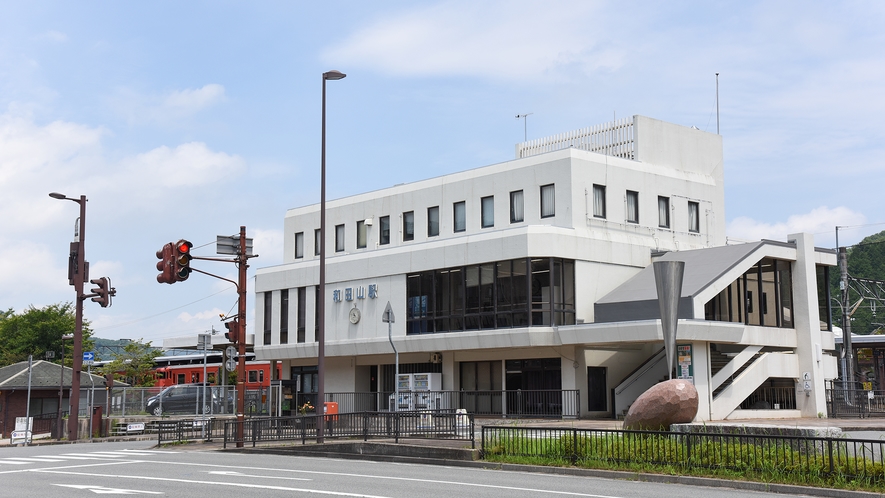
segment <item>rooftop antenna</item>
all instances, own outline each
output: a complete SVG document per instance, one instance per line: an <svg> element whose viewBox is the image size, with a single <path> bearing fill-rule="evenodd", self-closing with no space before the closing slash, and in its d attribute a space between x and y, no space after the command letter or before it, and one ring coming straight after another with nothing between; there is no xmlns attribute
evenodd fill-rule
<svg viewBox="0 0 885 498"><path fill-rule="evenodd" d="M717 134L720 134L720 128L719 105L719 72L715 72L716 82L716 105L717 127Z"/></svg>
<svg viewBox="0 0 885 498"><path fill-rule="evenodd" d="M528 116L534 114L531 112L524 114L518 114L514 117L517 119L523 119L524 121L524 142L527 141L527 118Z"/></svg>

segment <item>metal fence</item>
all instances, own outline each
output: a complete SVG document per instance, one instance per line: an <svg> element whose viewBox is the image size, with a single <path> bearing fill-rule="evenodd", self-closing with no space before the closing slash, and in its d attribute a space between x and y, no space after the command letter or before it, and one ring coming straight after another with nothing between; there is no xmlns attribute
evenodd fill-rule
<svg viewBox="0 0 885 498"><path fill-rule="evenodd" d="M210 441L215 438L223 437L225 428L225 420L212 418L198 418L193 419L161 420L152 425L151 430L156 430L158 437L158 444L187 441L192 440L201 440Z"/></svg>
<svg viewBox="0 0 885 498"><path fill-rule="evenodd" d="M881 390L846 389L832 388L826 390L827 411L830 418L875 417L885 417L885 391Z"/></svg>
<svg viewBox="0 0 885 498"><path fill-rule="evenodd" d="M690 468L723 469L740 472L773 472L811 478L823 476L832 479L861 479L876 483L885 482L883 471L885 441L793 436L688 433L636 431L564 429L517 427L483 426L481 433L481 450L484 459L500 457L537 457L567 462L573 465L588 467L601 464L646 464Z"/></svg>
<svg viewBox="0 0 885 498"><path fill-rule="evenodd" d="M575 418L579 417L580 397L578 390L497 390L493 391L401 391L397 400L394 392L333 392L325 394L325 401L338 403L339 413L351 413L367 411L398 411L447 410L465 409L469 413L482 416L504 416L516 418ZM313 407L317 406L315 393L301 393L295 395L288 408L290 414L297 414L297 408L309 403ZM287 412L284 406L283 415Z"/></svg>
<svg viewBox="0 0 885 498"><path fill-rule="evenodd" d="M394 439L396 443L401 439L443 439L471 441L471 447L475 446L474 419L472 415L451 410L438 411L386 412L371 412L343 413L332 415L309 415L293 417L254 418L243 422L225 420L223 434L225 448L229 444L236 444L240 445L282 441L301 441L303 445L308 441L316 438L317 423L323 424L324 438L361 438L365 441L371 438ZM240 424L242 424L242 439L238 439Z"/></svg>

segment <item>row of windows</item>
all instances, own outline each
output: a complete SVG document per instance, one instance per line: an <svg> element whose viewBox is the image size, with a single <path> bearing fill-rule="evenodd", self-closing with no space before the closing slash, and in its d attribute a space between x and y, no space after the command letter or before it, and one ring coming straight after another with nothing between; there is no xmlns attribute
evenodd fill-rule
<svg viewBox="0 0 885 498"><path fill-rule="evenodd" d="M418 334L470 330L575 324L575 264L573 260L554 258L522 258L510 260L421 272L407 275L407 334Z"/></svg>
<svg viewBox="0 0 885 498"><path fill-rule="evenodd" d="M597 218L606 219L606 187L602 185L593 184L593 216ZM626 221L629 223L639 224L639 193L635 191L627 190L625 195L626 211ZM671 228L670 212L671 208L670 198L665 196L658 196L658 227L667 229ZM688 201L688 228L689 232L698 233L700 230L699 207L699 203L694 201Z"/></svg>
<svg viewBox="0 0 885 498"><path fill-rule="evenodd" d="M296 343L304 343L306 339L305 335L306 317L306 287L301 287L296 290L297 307L296 310L297 314L296 319ZM280 294L281 299L279 312L280 326L280 344L289 344L289 312L290 308L289 289L281 289ZM271 319L272 313L272 292L264 292L264 325L263 330L264 340L263 344L267 345L271 344L272 323Z"/></svg>
<svg viewBox="0 0 885 498"><path fill-rule="evenodd" d="M540 218L547 218L555 216L555 186L551 184L540 187ZM510 223L519 223L524 221L524 190L510 192ZM480 198L481 218L481 229L494 227L495 217L494 213L495 205L493 195ZM452 204L453 233L466 232L466 201L459 201ZM440 235L440 206L427 207L427 237L434 237ZM413 241L415 236L415 215L414 210L402 213L402 241ZM386 245L390 243L390 216L381 216L378 221L378 245ZM356 224L356 249L367 248L368 239L368 220L358 220ZM335 252L345 252L345 224L335 225ZM295 236L295 259L304 258L304 232L297 232ZM321 239L320 229L314 229L314 254L319 256Z"/></svg>

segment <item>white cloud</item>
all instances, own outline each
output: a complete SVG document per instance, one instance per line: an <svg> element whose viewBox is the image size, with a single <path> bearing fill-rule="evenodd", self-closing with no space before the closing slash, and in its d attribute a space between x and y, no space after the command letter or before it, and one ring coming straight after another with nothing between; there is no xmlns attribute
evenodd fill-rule
<svg viewBox="0 0 885 498"><path fill-rule="evenodd" d="M185 312L181 313L176 317L181 321L187 323L195 321L204 321L208 320L217 322L219 319L219 315L226 313L218 308L214 308L210 310L206 310L193 314Z"/></svg>
<svg viewBox="0 0 885 498"><path fill-rule="evenodd" d="M63 293L68 286L67 275L67 268L54 267L51 263L57 259L57 251L49 249L46 245L26 240L6 240L0 239L0 282L5 282L3 296L14 296L19 293L26 293L29 297L34 289L41 289L41 295L47 296L56 293ZM50 303L41 303L28 300L30 304L39 307ZM74 294L72 290L69 297L72 301ZM2 309L8 308L10 304L5 304ZM20 301L14 298L6 301Z"/></svg>
<svg viewBox="0 0 885 498"><path fill-rule="evenodd" d="M58 43L62 43L67 41L69 37L65 33L55 30L51 30L44 32L37 36L37 39L41 40L45 40Z"/></svg>
<svg viewBox="0 0 885 498"><path fill-rule="evenodd" d="M170 126L176 125L183 119L188 118L225 100L225 88L219 84L212 83L199 88L176 90L160 95L151 95L143 94L128 88L119 89L116 94L110 98L110 106L132 123L155 123Z"/></svg>
<svg viewBox="0 0 885 498"><path fill-rule="evenodd" d="M261 256L262 267L281 263L283 254L283 232L280 230L255 229L253 237L253 253Z"/></svg>
<svg viewBox="0 0 885 498"><path fill-rule="evenodd" d="M562 68L576 64L583 70L618 67L623 63L621 54L615 50L598 48L596 41L600 28L588 24L596 8L588 2L546 2L542 5L530 2L474 2L450 1L427 7L417 8L398 15L388 15L327 50L323 55L324 61L334 66L349 67L367 67L396 75L421 76L474 76L499 80L506 79L538 80L548 78Z"/></svg>
<svg viewBox="0 0 885 498"><path fill-rule="evenodd" d="M209 107L224 99L225 92L224 87L218 84L208 84L198 89L188 89L172 92L164 98L161 108L167 113L181 115L179 114L190 115Z"/></svg>
<svg viewBox="0 0 885 498"><path fill-rule="evenodd" d="M775 240L784 240L788 234L802 232L821 235L815 243L820 246L822 241L828 241L833 240L836 226L860 225L866 223L866 217L862 214L842 206L830 209L826 206L821 206L807 213L789 216L785 222L768 223L755 220L748 217L737 217L729 223L726 232L730 239L753 241L764 239Z"/></svg>
<svg viewBox="0 0 885 498"><path fill-rule="evenodd" d="M116 184L132 184L139 185L139 191L149 195L150 189L144 187L184 187L211 184L223 178L239 173L245 169L245 161L238 156L210 150L204 142L189 142L173 148L162 146L123 161L122 179L118 177L111 180Z"/></svg>

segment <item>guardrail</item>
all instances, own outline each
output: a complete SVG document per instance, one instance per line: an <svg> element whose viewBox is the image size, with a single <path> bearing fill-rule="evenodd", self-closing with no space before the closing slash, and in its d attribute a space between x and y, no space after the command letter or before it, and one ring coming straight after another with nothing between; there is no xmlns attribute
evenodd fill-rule
<svg viewBox="0 0 885 498"><path fill-rule="evenodd" d="M768 435L689 433L643 431L562 429L522 427L483 426L481 430L481 455L485 460L496 456L511 457L539 457L566 461L579 466L592 466L601 463L614 464L648 464L689 468L726 469L741 472L775 472L813 478L823 475L836 479L865 479L877 483L885 482L884 460L885 441L838 438Z"/></svg>
<svg viewBox="0 0 885 498"><path fill-rule="evenodd" d="M471 441L471 448L475 447L475 426L473 414L444 411L375 412L344 413L328 415L308 415L293 417L254 418L243 422L235 421L225 421L223 430L224 448L229 444L245 445L250 442L253 447L260 442L299 441L306 445L307 440L316 438L316 428L318 423L324 423L324 438L361 438L365 441L371 438L393 439L398 443L400 439L443 439ZM238 426L242 423L243 440L237 440Z"/></svg>

